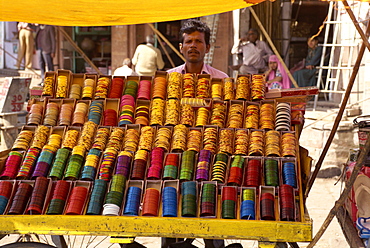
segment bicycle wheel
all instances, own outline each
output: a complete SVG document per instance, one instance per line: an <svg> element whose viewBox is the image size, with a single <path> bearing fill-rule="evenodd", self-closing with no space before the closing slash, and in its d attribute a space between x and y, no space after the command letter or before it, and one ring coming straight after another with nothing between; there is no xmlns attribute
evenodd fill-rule
<svg viewBox="0 0 370 248"><path fill-rule="evenodd" d="M36 242L14 242L16 243L7 244L3 246L0 246L0 248L56 248L56 246L54 246L42 243Z"/></svg>

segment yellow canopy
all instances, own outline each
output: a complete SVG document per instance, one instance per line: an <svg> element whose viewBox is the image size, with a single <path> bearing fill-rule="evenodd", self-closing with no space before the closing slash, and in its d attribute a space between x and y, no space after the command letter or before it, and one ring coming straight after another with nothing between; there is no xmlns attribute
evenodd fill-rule
<svg viewBox="0 0 370 248"><path fill-rule="evenodd" d="M265 0L252 0L247 3L243 0L215 0L195 1L173 0L80 0L0 0L0 21L20 21L32 23L66 26L101 26L124 25L157 22L186 19L220 13L247 7Z"/></svg>

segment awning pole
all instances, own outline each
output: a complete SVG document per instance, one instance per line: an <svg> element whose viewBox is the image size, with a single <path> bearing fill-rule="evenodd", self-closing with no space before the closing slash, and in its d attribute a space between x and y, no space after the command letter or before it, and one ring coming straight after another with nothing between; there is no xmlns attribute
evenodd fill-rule
<svg viewBox="0 0 370 248"><path fill-rule="evenodd" d="M162 42L162 40L160 36L158 34L157 37L159 41L159 43L167 57L172 67L175 67L175 65L173 61L167 51ZM149 25L149 28L150 26L155 33L154 29L156 29L153 25Z"/></svg>
<svg viewBox="0 0 370 248"><path fill-rule="evenodd" d="M356 29L360 35L363 41L363 42L370 52L370 45L367 36L363 31L361 27L359 25L358 21L357 21L355 16L351 8L346 0L342 0L343 5L344 5L347 12L354 25Z"/></svg>
<svg viewBox="0 0 370 248"><path fill-rule="evenodd" d="M327 141L320 156L313 172L308 181L306 190L305 194L305 198L307 198L310 191L315 180L327 153L337 130L347 104L349 98L361 63L364 53L366 47L366 42L363 42L361 46L354 66L352 72L346 91L344 96L339 110L332 128ZM370 30L370 25L368 24L365 37L368 37ZM347 11L351 11L349 8Z"/></svg>

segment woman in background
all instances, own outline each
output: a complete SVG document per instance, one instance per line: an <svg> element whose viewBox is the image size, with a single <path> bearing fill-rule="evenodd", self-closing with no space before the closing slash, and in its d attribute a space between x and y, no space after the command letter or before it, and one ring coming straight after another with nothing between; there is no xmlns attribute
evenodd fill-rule
<svg viewBox="0 0 370 248"><path fill-rule="evenodd" d="M297 83L299 87L316 86L316 78L315 76L317 71L316 66L318 66L320 62L322 53L322 47L318 47L318 41L317 37L312 37L314 38L309 38L307 42L308 46L308 52L307 56L305 60L305 66L303 69L296 71L293 73L293 77Z"/></svg>

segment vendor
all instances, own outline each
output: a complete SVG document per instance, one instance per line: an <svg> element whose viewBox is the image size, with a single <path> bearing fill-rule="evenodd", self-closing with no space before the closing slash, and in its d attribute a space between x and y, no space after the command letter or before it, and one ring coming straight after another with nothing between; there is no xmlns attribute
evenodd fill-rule
<svg viewBox="0 0 370 248"><path fill-rule="evenodd" d="M180 44L179 42L180 52L185 56L185 63L179 66L172 69L168 70L168 73L174 72L178 72L183 74L188 73L205 74L209 74L215 78L226 78L229 76L227 74L204 63L205 54L209 52L210 48L210 30L208 26L199 20L191 19L184 23L180 31Z"/></svg>

